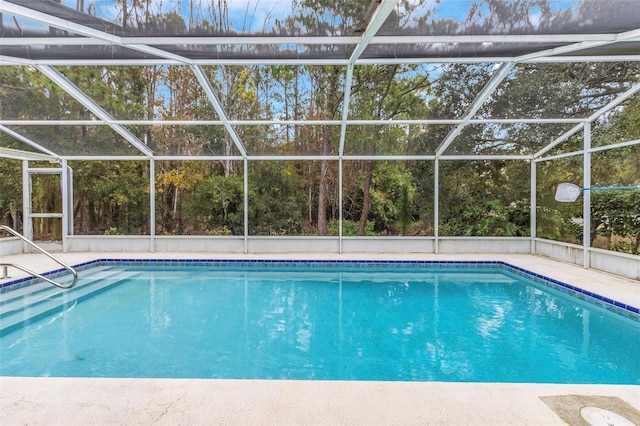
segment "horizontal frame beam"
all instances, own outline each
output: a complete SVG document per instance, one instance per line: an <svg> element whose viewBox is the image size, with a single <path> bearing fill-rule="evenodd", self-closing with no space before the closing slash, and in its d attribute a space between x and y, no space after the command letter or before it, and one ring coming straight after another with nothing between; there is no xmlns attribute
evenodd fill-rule
<svg viewBox="0 0 640 426"><path fill-rule="evenodd" d="M5 56L0 57L0 66L33 65L68 66L120 66L185 65L184 61L165 59L113 59L109 58L97 59L66 60L54 59L30 59ZM507 62L517 62L518 58L513 56L469 57L442 57L427 56L410 58L394 57L360 58L353 65L400 64L423 64L432 63L469 64ZM251 65L310 65L322 66L326 65L347 66L349 62L348 58L340 59L330 58L265 59L229 59L218 58L214 59L194 59L190 63L194 65L206 66ZM526 63L563 63L586 62L635 62L640 61L640 55L585 55L583 56L544 56L526 60Z"/></svg>
<svg viewBox="0 0 640 426"><path fill-rule="evenodd" d="M339 161L341 158L346 161L397 161L426 160L431 161L436 159L435 154L430 154L420 155L416 154L400 155L379 155L375 156L365 155L345 155L341 157L336 154L327 156L321 155L297 155L287 156L265 155L247 156L245 160L252 161L320 161L324 160L333 161ZM156 161L242 161L246 157L237 156L160 156L152 157ZM531 156L520 155L446 155L438 158L445 160L530 160ZM130 161L149 160L149 157L139 156L112 156L104 155L102 156L65 156L64 160L71 161L101 160L112 161Z"/></svg>
<svg viewBox="0 0 640 426"><path fill-rule="evenodd" d="M212 126L224 126L225 122L218 120L126 120L112 119L107 121L101 120L0 120L0 125L39 126L58 126L62 125L75 126L95 126L116 124L126 126L138 126L142 125L157 126L197 126L201 125ZM455 125L463 122L463 119L435 119L351 120L347 119L346 125ZM471 124L487 124L491 123L502 124L564 124L582 123L587 120L583 118L546 118L542 119L532 118L495 119L489 118L472 119L467 122ZM339 120L275 120L227 120L228 124L236 126L294 125L318 125L337 126L343 123Z"/></svg>
<svg viewBox="0 0 640 426"><path fill-rule="evenodd" d="M413 35L379 36L372 37L368 44L385 45L410 44L422 43L429 44L467 44L490 43L510 44L519 43L574 43L588 41L598 41L613 42L617 40L617 33L607 34L567 34L493 35L489 34L465 35L417 36ZM185 36L163 37L119 37L120 42L129 45L151 45L155 46L176 45L201 46L230 45L280 45L284 44L297 45L356 45L361 42L361 37L355 36L337 36L333 37L311 36L263 36L197 37ZM110 45L111 41L98 39L86 36L71 36L67 37L3 37L3 45L8 46L40 45L45 46L75 46Z"/></svg>
<svg viewBox="0 0 640 426"><path fill-rule="evenodd" d="M6 158L19 160L36 161L41 161L58 162L61 160L57 157L51 156L47 154L38 153L20 150L0 147L0 158Z"/></svg>
<svg viewBox="0 0 640 426"><path fill-rule="evenodd" d="M634 140L612 144L604 146L590 148L587 152L592 153L613 149L636 145L640 145L640 139ZM542 162L556 159L563 158L585 154L583 150L570 152L558 154L556 155L538 158L535 159L534 162Z"/></svg>

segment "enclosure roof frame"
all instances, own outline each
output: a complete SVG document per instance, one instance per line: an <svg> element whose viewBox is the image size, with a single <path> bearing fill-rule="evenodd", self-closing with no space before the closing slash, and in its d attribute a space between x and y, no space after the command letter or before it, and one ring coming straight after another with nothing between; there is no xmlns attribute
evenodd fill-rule
<svg viewBox="0 0 640 426"><path fill-rule="evenodd" d="M540 158L605 113L638 93L640 85L635 85L586 118L557 117L542 119L513 118L503 119L478 119L476 114L514 68L519 64L616 61L640 62L640 20L634 21L637 12L630 1L611 6L626 22L617 22L612 18L603 19L598 25L577 22L572 28L496 33L472 29L456 33L426 33L394 23L405 12L399 0L373 0L359 23L359 30L328 35L308 34L261 33L256 31L201 34L187 33L178 35L146 34L140 28L129 28L113 20L106 19L47 0L20 1L16 0L0 0L0 13L50 28L46 34L37 28L24 30L24 34L8 31L3 32L0 45L0 66L34 66L97 117L90 125L106 125L148 158L160 157L127 129L128 125L155 125L166 124L155 120L120 120L113 117L54 67L58 66L159 65L178 65L190 67L202 90L218 115L220 120L170 122L179 125L222 125L243 159L262 157L248 152L234 126L241 125L340 125L338 158L345 158L345 143L347 126L377 124L450 124L454 127L436 149L435 158L446 158L449 148L467 125L487 123L572 123L576 126L529 155L530 160ZM472 103L463 117L447 120L358 120L351 118L349 109L354 67L375 64L424 64L428 63L494 64L493 75ZM340 120L233 120L226 112L207 77L203 66L243 65L274 65L339 65L345 67L344 90ZM345 46L345 57L303 56L292 58L289 53L274 50L269 57L258 57L249 52L245 56L204 58L175 53L185 46L194 49L225 46L270 46L275 45L324 46ZM79 121L54 120L46 124L41 120L5 120L0 116L0 130L47 155L62 159L75 157L52 151L7 126L14 125L73 125ZM110 57L85 56L72 58L64 54L87 46L122 48ZM42 56L28 50L31 45L61 49L59 53ZM488 46L487 52L465 53L474 46ZM407 54L403 49L412 47L423 52ZM405 158L431 158L430 153ZM437 49L448 49L449 54L437 55ZM496 54L500 47L508 47L503 54ZM585 5L594 0L581 0Z"/></svg>

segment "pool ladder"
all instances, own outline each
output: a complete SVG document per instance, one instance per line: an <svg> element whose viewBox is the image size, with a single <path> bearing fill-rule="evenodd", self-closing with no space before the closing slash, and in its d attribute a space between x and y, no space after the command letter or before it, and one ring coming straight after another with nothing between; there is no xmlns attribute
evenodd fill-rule
<svg viewBox="0 0 640 426"><path fill-rule="evenodd" d="M1 279L8 278L7 271L7 267L11 266L33 276L41 279L53 285L63 289L69 289L75 286L78 278L76 270L63 262L32 242L16 231L9 227L4 225L0 225L0 230L3 230L17 237L32 247L36 249L69 271L73 275L73 279L71 283L67 285L64 285L60 283L28 269L20 265L12 263L0 263L0 266L3 267Z"/></svg>

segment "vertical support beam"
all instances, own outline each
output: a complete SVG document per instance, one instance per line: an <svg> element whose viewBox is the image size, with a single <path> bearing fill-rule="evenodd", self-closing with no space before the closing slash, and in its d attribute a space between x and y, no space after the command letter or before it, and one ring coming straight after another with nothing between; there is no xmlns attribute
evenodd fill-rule
<svg viewBox="0 0 640 426"><path fill-rule="evenodd" d="M73 173L73 169L67 165L65 168L67 173L67 188L68 194L67 205L69 214L67 218L68 230L68 235L74 235L74 196Z"/></svg>
<svg viewBox="0 0 640 426"><path fill-rule="evenodd" d="M22 163L22 175L23 197L23 226L22 233L28 240L32 241L33 239L31 211L31 187L30 176L28 172L29 165L29 161L25 160ZM29 252L27 244L23 244L23 252Z"/></svg>
<svg viewBox="0 0 640 426"><path fill-rule="evenodd" d="M530 225L531 247L531 254L535 254L536 252L535 240L537 235L537 163L532 160L530 162L531 169L530 180Z"/></svg>
<svg viewBox="0 0 640 426"><path fill-rule="evenodd" d="M156 219L156 213L155 205L156 201L155 196L156 192L155 187L155 161L152 157L149 160L149 173L150 203L149 222L150 244L150 251L151 253L155 252Z"/></svg>
<svg viewBox="0 0 640 426"><path fill-rule="evenodd" d="M68 219L69 215L69 206L68 201L69 197L68 184L69 179L68 174L68 169L67 160L63 159L61 162L61 166L62 168L60 178L61 191L62 203L62 219L61 217L62 225L62 250L65 254L68 250L67 243L68 245L67 237L69 233Z"/></svg>
<svg viewBox="0 0 640 426"><path fill-rule="evenodd" d="M434 253L437 254L439 253L439 160L437 157L434 161L434 225L434 238L435 236L434 245Z"/></svg>
<svg viewBox="0 0 640 426"><path fill-rule="evenodd" d="M338 225L339 235L339 254L343 254L343 159L340 155L339 160L339 221Z"/></svg>
<svg viewBox="0 0 640 426"><path fill-rule="evenodd" d="M353 64L349 64L347 68L345 80L345 88L343 102L343 107L341 119L341 124L338 155L341 159L344 154L344 147L346 136L346 130L349 107L350 102L350 98L353 76Z"/></svg>
<svg viewBox="0 0 640 426"><path fill-rule="evenodd" d="M584 220L583 225L583 268L590 268L590 254L591 232L591 191L583 191L583 216ZM584 128L584 141L583 174L583 188L591 188L591 122L586 122Z"/></svg>
<svg viewBox="0 0 640 426"><path fill-rule="evenodd" d="M342 224L343 220L342 211L342 171L346 130L353 78L354 64L366 49L368 45L397 5L400 0L380 0L371 2L370 8L375 7L375 9L370 9L371 13L367 27L363 33L360 40L351 54L347 67L345 79L345 85L342 110L338 157L339 155L339 172L340 176L339 181L339 204L340 208L339 217L339 253L343 254L343 245ZM368 10L367 16L370 14Z"/></svg>
<svg viewBox="0 0 640 426"><path fill-rule="evenodd" d="M248 213L249 201L248 197L249 193L248 188L248 160L246 156L243 160L243 168L244 170L243 175L244 198L244 253L247 254L248 252L248 236L249 232L248 219Z"/></svg>
<svg viewBox="0 0 640 426"><path fill-rule="evenodd" d="M353 76L353 69L354 65L358 59L366 49L368 45L397 5L400 0L379 0L376 8L371 15L367 27L362 35L360 40L352 52L348 63L345 80L345 88L342 115L342 120L340 141L339 154L342 157L344 149L344 142L346 127L346 121L348 116L349 106Z"/></svg>
<svg viewBox="0 0 640 426"><path fill-rule="evenodd" d="M339 157L339 221L338 225L339 229L339 254L343 254L343 162L344 148L346 136L346 130L350 99L353 76L353 64L349 64L347 68L345 84L345 89L343 102L342 121L340 130L339 149L338 153Z"/></svg>

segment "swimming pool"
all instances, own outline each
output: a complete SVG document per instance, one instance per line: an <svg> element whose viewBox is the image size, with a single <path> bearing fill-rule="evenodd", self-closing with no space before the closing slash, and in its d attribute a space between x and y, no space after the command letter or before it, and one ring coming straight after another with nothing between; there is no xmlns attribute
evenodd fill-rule
<svg viewBox="0 0 640 426"><path fill-rule="evenodd" d="M640 384L640 361L636 355L640 334L639 310L500 262L354 261L128 261L104 259L79 265L81 279L75 289L65 291L24 280L3 286L0 316L0 375L11 376L146 377L422 381Z"/></svg>

